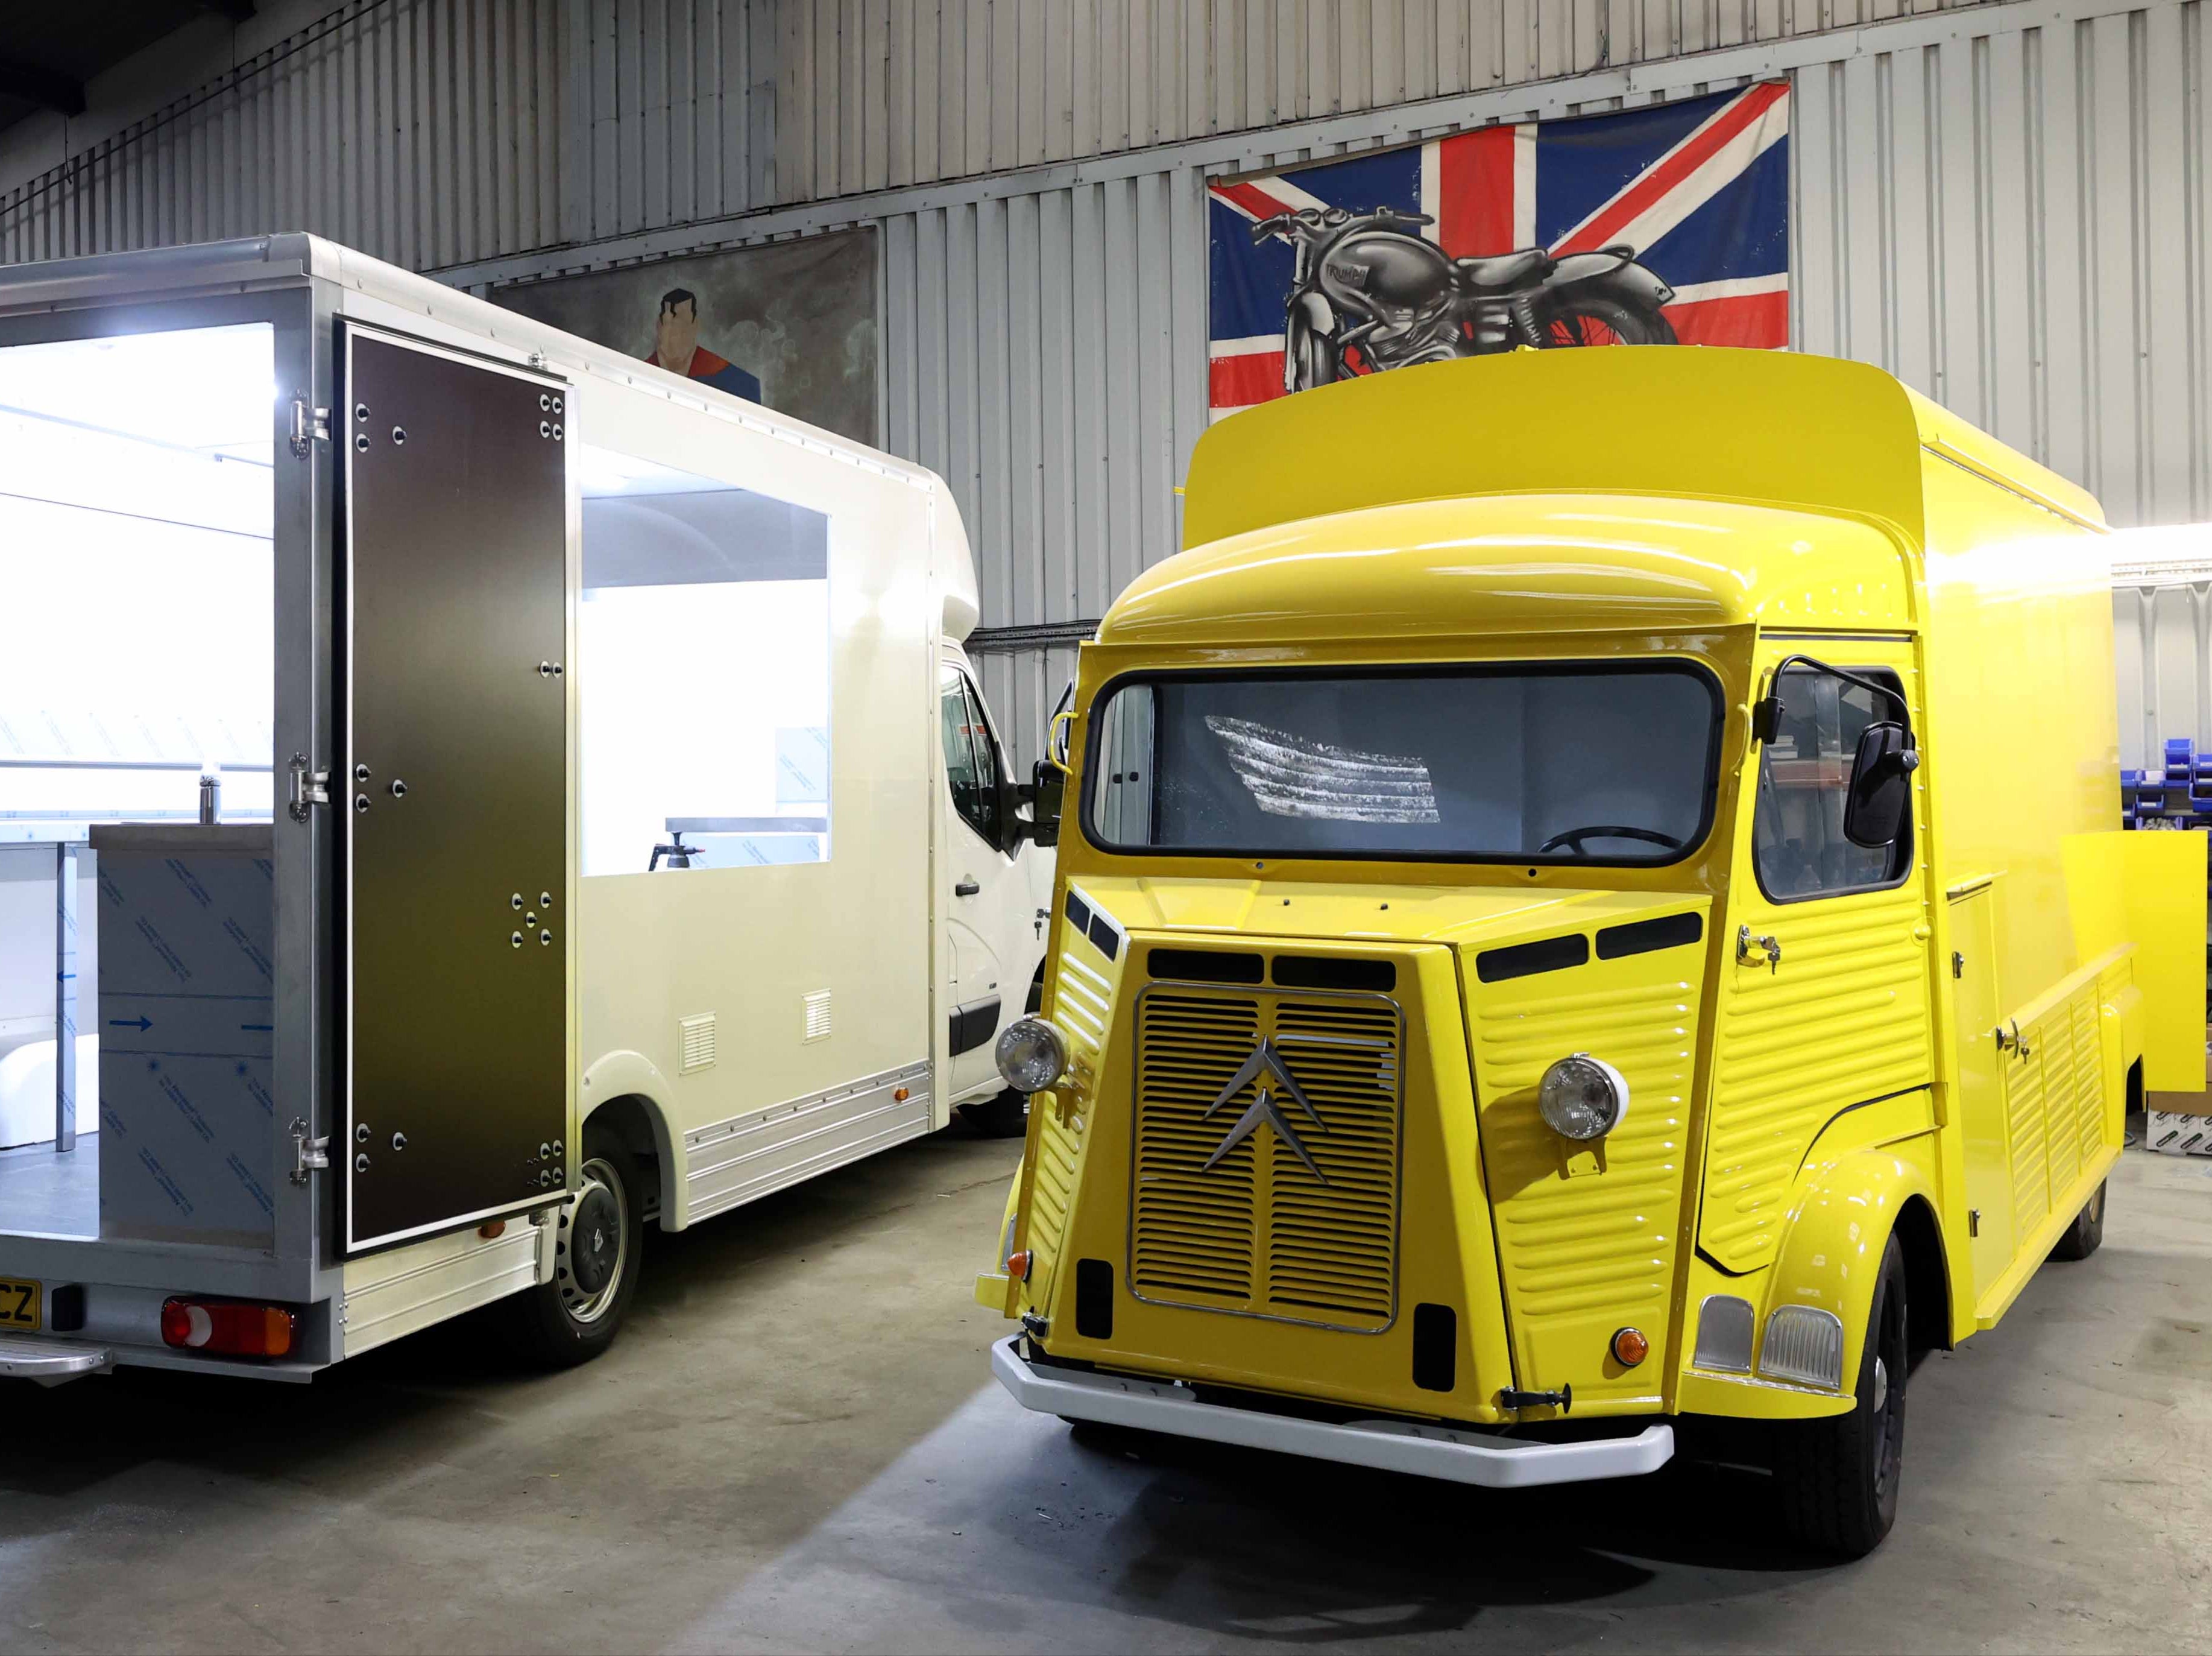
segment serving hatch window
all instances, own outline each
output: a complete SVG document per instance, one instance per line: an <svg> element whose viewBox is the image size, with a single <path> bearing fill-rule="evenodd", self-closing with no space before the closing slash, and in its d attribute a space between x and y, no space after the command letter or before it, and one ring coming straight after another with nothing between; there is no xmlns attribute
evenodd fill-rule
<svg viewBox="0 0 2212 1656"><path fill-rule="evenodd" d="M1641 864L1673 862L1703 839L1710 822L1723 706L1711 678L1688 666L1471 668L1289 675L1201 674L1122 683L1095 715L1087 763L1089 832L1109 849L1271 855Z"/></svg>
<svg viewBox="0 0 2212 1656"><path fill-rule="evenodd" d="M607 449L579 445L574 462L582 483L583 575L579 618L582 869L584 876L823 861L831 855L829 517L809 508Z"/></svg>

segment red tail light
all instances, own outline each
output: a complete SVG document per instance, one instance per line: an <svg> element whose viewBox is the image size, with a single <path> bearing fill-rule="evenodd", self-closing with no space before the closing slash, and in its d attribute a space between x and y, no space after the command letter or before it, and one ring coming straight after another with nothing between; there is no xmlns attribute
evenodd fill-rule
<svg viewBox="0 0 2212 1656"><path fill-rule="evenodd" d="M295 1312L283 1307L248 1303L170 1298L163 1304L160 1323L163 1339L167 1347L223 1355L280 1357L290 1353L297 1325Z"/></svg>

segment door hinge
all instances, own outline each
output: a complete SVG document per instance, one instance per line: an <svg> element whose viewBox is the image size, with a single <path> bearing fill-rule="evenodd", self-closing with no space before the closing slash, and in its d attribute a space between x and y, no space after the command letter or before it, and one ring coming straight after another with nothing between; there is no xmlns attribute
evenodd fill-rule
<svg viewBox="0 0 2212 1656"><path fill-rule="evenodd" d="M311 770L310 763L304 754L295 753L289 761L289 813L295 822L307 822L311 806L329 805L328 784L331 775L327 770Z"/></svg>
<svg viewBox="0 0 2212 1656"><path fill-rule="evenodd" d="M295 1166L289 1177L295 1184L306 1184L310 1172L327 1170L330 1165L328 1152L329 1137L310 1137L308 1124L304 1119L295 1117L289 1129L295 1143Z"/></svg>
<svg viewBox="0 0 2212 1656"><path fill-rule="evenodd" d="M303 396L295 396L292 403L290 447L296 458L304 460L311 456L313 442L330 441L329 408L312 406Z"/></svg>
<svg viewBox="0 0 2212 1656"><path fill-rule="evenodd" d="M1951 956L1952 974L1954 979L1962 979L1965 964L1965 958L1962 952L1954 951Z"/></svg>
<svg viewBox="0 0 2212 1656"><path fill-rule="evenodd" d="M1978 1238L1981 1214L1979 1209L1970 1209L1968 1215L1970 1238Z"/></svg>

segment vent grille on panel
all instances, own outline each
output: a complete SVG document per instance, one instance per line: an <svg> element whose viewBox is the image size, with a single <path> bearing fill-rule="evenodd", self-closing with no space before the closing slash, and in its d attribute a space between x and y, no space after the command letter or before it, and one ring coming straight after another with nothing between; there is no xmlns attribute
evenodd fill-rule
<svg viewBox="0 0 2212 1656"><path fill-rule="evenodd" d="M831 1032L831 992L827 989L805 994L803 997L805 1042L814 1042L827 1038Z"/></svg>
<svg viewBox="0 0 2212 1656"><path fill-rule="evenodd" d="M680 1018L681 1049L681 1072L686 1074L712 1067L717 1059L717 1031L716 1014L710 1013Z"/></svg>
<svg viewBox="0 0 2212 1656"><path fill-rule="evenodd" d="M1395 1319L1403 1024L1396 1004L1377 995L1252 992L1181 983L1148 987L1137 1006L1137 1088L1129 1288L1141 1299L1370 1332Z"/></svg>

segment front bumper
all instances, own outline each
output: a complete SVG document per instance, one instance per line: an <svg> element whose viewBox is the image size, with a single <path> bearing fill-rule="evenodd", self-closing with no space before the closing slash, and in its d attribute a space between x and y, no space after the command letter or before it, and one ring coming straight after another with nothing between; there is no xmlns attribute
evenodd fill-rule
<svg viewBox="0 0 2212 1656"><path fill-rule="evenodd" d="M1162 1382L1092 1372L1038 1367L1022 1357L1018 1348L1024 1336L1015 1335L994 1344L993 1373L1020 1404L1037 1412L1492 1488L1521 1488L1638 1475L1656 1470L1673 1457L1672 1425L1656 1422L1632 1437L1541 1443L1499 1438L1468 1429L1379 1419L1334 1424L1200 1402L1188 1389Z"/></svg>

